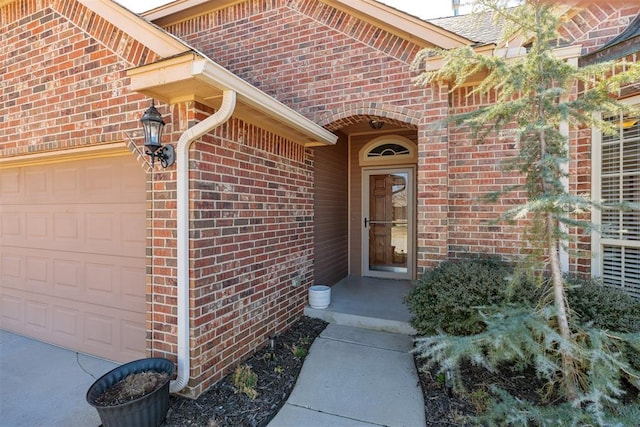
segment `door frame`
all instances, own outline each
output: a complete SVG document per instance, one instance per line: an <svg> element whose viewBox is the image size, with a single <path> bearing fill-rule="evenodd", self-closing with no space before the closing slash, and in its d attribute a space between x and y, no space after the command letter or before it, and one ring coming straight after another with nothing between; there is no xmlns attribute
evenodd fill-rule
<svg viewBox="0 0 640 427"><path fill-rule="evenodd" d="M416 234L415 219L416 206L415 189L415 181L416 169L415 165L394 165L385 167L366 167L362 168L362 180L361 187L362 203L360 225L362 231L361 252L361 266L362 276L380 278L407 280L414 280L416 268L415 263ZM374 270L369 270L369 227L365 225L365 218L370 218L370 193L369 184L371 175L398 173L407 173L408 177L407 190L407 272L397 272Z"/></svg>

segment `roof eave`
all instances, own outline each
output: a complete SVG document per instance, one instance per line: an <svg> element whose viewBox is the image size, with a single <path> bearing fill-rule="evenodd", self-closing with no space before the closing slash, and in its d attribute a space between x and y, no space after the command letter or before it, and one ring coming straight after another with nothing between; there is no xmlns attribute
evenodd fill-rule
<svg viewBox="0 0 640 427"><path fill-rule="evenodd" d="M580 65L583 66L591 65L603 62L615 60L629 56L640 52L640 34L620 41L616 43L608 44L598 50L588 53L580 58Z"/></svg>
<svg viewBox="0 0 640 427"><path fill-rule="evenodd" d="M471 40L426 21L413 16L374 0L321 0L341 10L345 11L366 21L375 23L391 33L422 46L434 46L446 49L472 44Z"/></svg>
<svg viewBox="0 0 640 427"><path fill-rule="evenodd" d="M127 71L131 80L130 89L170 104L178 102L196 101L215 109L219 108L223 91L232 90L237 93L238 103L234 116L305 146L334 145L337 140L337 136L261 91L209 59L195 52L191 52Z"/></svg>
<svg viewBox="0 0 640 427"><path fill-rule="evenodd" d="M438 26L393 8L374 0L320 0L336 8L380 27L393 34L422 46L435 46L447 49L472 43L472 41ZM239 0L180 0L152 10L142 15L147 19L159 25L163 26L189 19L209 11L239 3Z"/></svg>
<svg viewBox="0 0 640 427"><path fill-rule="evenodd" d="M94 0L77 0L83 5L105 19L110 23L135 39L142 42L146 46L161 57L170 57L189 50L187 46L166 32L144 20L134 13L125 8L114 1Z"/></svg>

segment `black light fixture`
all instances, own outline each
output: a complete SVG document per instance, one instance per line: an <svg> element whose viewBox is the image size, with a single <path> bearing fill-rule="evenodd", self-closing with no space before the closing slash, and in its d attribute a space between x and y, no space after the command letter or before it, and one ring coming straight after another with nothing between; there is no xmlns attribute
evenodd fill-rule
<svg viewBox="0 0 640 427"><path fill-rule="evenodd" d="M373 129L377 130L381 129L384 125L384 122L378 120L372 119L373 120L369 120L369 126Z"/></svg>
<svg viewBox="0 0 640 427"><path fill-rule="evenodd" d="M146 110L141 119L144 132L144 145L146 149L145 153L151 157L151 166L153 167L155 158L160 160L161 165L165 168L175 163L175 148L170 144L163 146L160 140L165 123L159 111L155 107L153 99L151 106Z"/></svg>

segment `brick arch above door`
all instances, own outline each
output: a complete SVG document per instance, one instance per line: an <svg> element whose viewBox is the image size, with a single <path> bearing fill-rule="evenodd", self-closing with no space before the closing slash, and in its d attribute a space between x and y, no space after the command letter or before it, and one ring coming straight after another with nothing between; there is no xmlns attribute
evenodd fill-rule
<svg viewBox="0 0 640 427"><path fill-rule="evenodd" d="M382 103L362 102L350 103L339 108L326 111L322 116L319 123L322 126L331 131L338 130L351 124L374 119L399 126L413 129L417 129L423 112L402 107Z"/></svg>

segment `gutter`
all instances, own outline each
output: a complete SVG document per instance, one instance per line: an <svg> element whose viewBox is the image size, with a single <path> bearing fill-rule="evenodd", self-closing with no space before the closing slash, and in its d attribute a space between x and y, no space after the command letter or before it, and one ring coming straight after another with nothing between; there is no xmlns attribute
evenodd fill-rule
<svg viewBox="0 0 640 427"><path fill-rule="evenodd" d="M337 136L307 119L300 114L242 80L212 61L194 52L187 52L127 71L131 90L170 104L192 100L211 106L217 110L214 114L181 134L176 147L177 226L177 378L170 383L170 393L177 393L187 386L190 378L190 310L189 203L189 148L192 142L228 120L232 115L249 123L257 119L263 120L260 126L279 135L284 135L294 141L302 141L303 146L330 145L336 144ZM222 92L222 101L218 107L220 92Z"/></svg>
<svg viewBox="0 0 640 427"><path fill-rule="evenodd" d="M131 78L129 87L131 91L140 93L148 97L170 104L193 100L217 109L217 100L226 89L236 91L238 105L234 113L235 117L306 146L333 145L337 142L337 136L245 81L203 55L195 51L189 51L149 64L128 70L126 75Z"/></svg>
<svg viewBox="0 0 640 427"><path fill-rule="evenodd" d="M188 383L190 376L190 335L189 326L190 318L189 311L190 307L189 292L190 288L189 271L190 260L189 253L189 148L193 141L229 120L236 108L236 92L232 90L224 90L221 108L206 119L184 132L179 139L176 150L177 162L177 275L177 335L178 345L177 378L170 383L170 393L176 393L182 390Z"/></svg>

